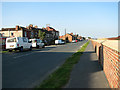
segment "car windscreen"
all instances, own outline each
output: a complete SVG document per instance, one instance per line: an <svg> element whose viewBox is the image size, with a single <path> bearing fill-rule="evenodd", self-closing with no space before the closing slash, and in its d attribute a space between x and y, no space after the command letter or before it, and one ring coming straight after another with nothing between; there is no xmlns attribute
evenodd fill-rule
<svg viewBox="0 0 120 90"><path fill-rule="evenodd" d="M8 39L7 42L16 42L16 38L10 38L12 39Z"/></svg>

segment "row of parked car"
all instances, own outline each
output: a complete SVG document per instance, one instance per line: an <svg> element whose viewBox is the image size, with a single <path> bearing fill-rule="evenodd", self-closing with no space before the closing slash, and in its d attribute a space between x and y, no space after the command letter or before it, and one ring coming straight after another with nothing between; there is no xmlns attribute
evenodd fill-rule
<svg viewBox="0 0 120 90"><path fill-rule="evenodd" d="M25 48L26 49L32 50L33 47L40 48L44 48L45 46L43 42L41 41L43 40L37 39L29 39L26 37L13 37L11 38L7 38L6 41L6 49L10 51L14 50L18 50L22 52Z"/></svg>
<svg viewBox="0 0 120 90"><path fill-rule="evenodd" d="M32 50L32 48L44 48L45 46L44 42L42 40L38 39L29 39L26 37L12 37L10 38L6 38L6 50L9 50L11 52L13 50L18 50L22 52L25 48L26 49ZM55 40L55 43L56 45L61 44L65 44L65 42L61 40ZM72 41L73 43L78 42L77 40L74 40Z"/></svg>
<svg viewBox="0 0 120 90"><path fill-rule="evenodd" d="M58 44L65 44L65 42L61 40L55 40L55 44L57 45ZM78 40L72 40L72 43L74 43L78 42Z"/></svg>

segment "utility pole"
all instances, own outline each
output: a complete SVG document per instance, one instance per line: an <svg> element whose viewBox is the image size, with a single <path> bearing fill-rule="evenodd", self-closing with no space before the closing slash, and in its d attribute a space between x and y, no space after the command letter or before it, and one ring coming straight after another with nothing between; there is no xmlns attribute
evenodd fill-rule
<svg viewBox="0 0 120 90"><path fill-rule="evenodd" d="M66 42L66 28L65 30L65 44Z"/></svg>

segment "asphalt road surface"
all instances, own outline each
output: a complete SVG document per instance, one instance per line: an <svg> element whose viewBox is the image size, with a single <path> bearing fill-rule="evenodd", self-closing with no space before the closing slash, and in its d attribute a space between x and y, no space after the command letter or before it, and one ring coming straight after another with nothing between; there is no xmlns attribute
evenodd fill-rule
<svg viewBox="0 0 120 90"><path fill-rule="evenodd" d="M64 63L66 59L78 50L86 41L81 41L81 42L65 44L66 45L57 45L47 46L46 48L40 49L33 49L32 51L16 52L10 52L2 54L2 88L31 88L35 87L35 86L40 84L47 76L55 70L62 64Z"/></svg>

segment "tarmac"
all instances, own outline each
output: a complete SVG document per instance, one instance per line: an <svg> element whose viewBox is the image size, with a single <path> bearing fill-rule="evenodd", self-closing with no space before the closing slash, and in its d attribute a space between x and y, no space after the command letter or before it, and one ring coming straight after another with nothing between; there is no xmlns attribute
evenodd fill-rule
<svg viewBox="0 0 120 90"><path fill-rule="evenodd" d="M80 56L80 60L79 61L74 67L71 73L69 82L68 83L65 87L66 88L110 88L108 82L104 73L101 66L99 65L98 61L97 54L96 54L91 42L90 42L82 56Z"/></svg>

